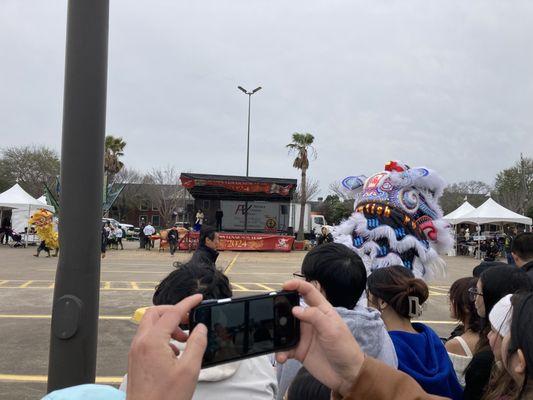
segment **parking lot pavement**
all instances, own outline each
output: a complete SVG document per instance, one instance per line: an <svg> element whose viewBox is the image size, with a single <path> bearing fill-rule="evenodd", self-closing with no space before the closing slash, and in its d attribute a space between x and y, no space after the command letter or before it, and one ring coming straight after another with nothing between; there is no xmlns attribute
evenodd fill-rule
<svg viewBox="0 0 533 400"><path fill-rule="evenodd" d="M19 249L0 246L0 355L0 399L38 399L45 393L49 345L52 300L57 258L33 257L35 248ZM129 320L136 308L150 305L155 285L171 271L173 261L185 262L192 254L180 253L173 257L166 252L138 250L138 243L127 243L124 251L109 251L101 266L101 280L97 375L100 382L118 385L126 369L129 345L137 327ZM281 289L282 282L292 278L292 272L299 271L305 252L277 253L241 252L222 252L217 262L218 267L225 270L232 284L236 297ZM427 308L421 319L428 322L441 335L445 337L455 324L449 318L447 292L451 282L460 277L471 275L472 268L477 264L476 259L458 258L446 258L448 265L448 277L430 283L430 297Z"/></svg>

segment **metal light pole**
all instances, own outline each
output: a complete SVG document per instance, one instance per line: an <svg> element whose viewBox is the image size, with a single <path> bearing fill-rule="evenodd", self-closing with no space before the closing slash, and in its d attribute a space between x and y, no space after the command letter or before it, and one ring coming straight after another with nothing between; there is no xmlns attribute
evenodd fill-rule
<svg viewBox="0 0 533 400"><path fill-rule="evenodd" d="M251 102L251 96L263 88L259 87L250 92L245 89L241 86L238 86L239 91L240 90L249 97L248 118L247 141L247 149L246 172L246 177L250 176L249 175L249 156L250 134L250 124ZM245 203L245 213L244 230L245 234L247 232L248 212L248 200Z"/></svg>
<svg viewBox="0 0 533 400"><path fill-rule="evenodd" d="M109 0L69 0L68 5L61 161L61 179L59 236L61 249L56 274L52 315L48 378L48 392L61 388L95 381L99 306L101 226L103 186L104 144L106 111L107 69L109 11Z"/></svg>

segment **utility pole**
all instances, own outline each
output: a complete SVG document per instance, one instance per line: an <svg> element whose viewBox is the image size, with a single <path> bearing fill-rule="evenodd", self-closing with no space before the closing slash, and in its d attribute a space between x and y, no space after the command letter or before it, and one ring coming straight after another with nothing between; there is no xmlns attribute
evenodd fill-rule
<svg viewBox="0 0 533 400"><path fill-rule="evenodd" d="M104 153L106 109L109 0L70 0L68 4L61 165L60 221L59 228L60 252L55 281L52 316L47 392L70 386L95 382L100 286L100 259Z"/></svg>

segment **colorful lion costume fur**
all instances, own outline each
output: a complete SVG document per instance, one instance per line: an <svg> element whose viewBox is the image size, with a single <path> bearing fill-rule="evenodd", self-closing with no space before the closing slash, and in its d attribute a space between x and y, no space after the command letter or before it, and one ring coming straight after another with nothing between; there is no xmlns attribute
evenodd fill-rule
<svg viewBox="0 0 533 400"><path fill-rule="evenodd" d="M355 212L338 226L334 228L335 241L342 243L353 249L361 256L369 274L376 269L393 265L402 265L412 270L416 277L428 279L443 275L446 263L437 254L447 252L453 245L453 239L448 225L442 218L443 214L438 202L446 185L443 179L432 170L422 167L411 168L399 161L391 161L385 165L385 170L367 178L363 176L352 176L343 180L342 185L349 190L360 191L355 202Z"/></svg>
<svg viewBox="0 0 533 400"><path fill-rule="evenodd" d="M34 225L37 233L41 240L45 242L47 248L56 250L56 254L59 247L58 233L54 231L53 220L53 213L45 209L40 209L34 213L28 221L29 225Z"/></svg>

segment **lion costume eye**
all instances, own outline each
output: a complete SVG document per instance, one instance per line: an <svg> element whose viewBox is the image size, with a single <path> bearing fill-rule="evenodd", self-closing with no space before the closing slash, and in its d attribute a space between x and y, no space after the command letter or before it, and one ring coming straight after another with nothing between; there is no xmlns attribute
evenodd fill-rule
<svg viewBox="0 0 533 400"><path fill-rule="evenodd" d="M408 212L411 213L415 212L419 209L420 199L418 193L412 189L402 189L399 194L399 198L401 206Z"/></svg>

